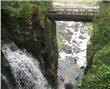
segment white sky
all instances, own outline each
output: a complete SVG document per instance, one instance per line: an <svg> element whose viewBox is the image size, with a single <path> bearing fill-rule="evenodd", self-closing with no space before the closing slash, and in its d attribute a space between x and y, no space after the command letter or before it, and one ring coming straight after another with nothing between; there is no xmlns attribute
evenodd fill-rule
<svg viewBox="0 0 110 89"><path fill-rule="evenodd" d="M67 3L73 3L86 4L95 4L100 1L103 1L101 0L52 0L54 4L55 3L57 2L66 4Z"/></svg>
<svg viewBox="0 0 110 89"><path fill-rule="evenodd" d="M102 1L100 0L52 0L53 2L57 2L55 1L60 2L93 2Z"/></svg>
<svg viewBox="0 0 110 89"><path fill-rule="evenodd" d="M78 7L78 3L80 5L94 6L94 5L97 5L97 2L102 1L102 0L52 0L53 3L53 6L59 5L59 6L68 7L70 5L70 8L71 6L75 6ZM77 4L75 5L75 4ZM77 5L77 6L76 5Z"/></svg>

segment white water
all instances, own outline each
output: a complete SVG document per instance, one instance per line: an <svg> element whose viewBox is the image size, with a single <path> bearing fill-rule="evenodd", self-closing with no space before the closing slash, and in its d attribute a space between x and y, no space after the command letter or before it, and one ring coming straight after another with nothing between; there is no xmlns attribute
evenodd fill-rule
<svg viewBox="0 0 110 89"><path fill-rule="evenodd" d="M10 43L6 44L3 44L2 47L2 51L4 55L9 63L11 67L11 70L15 79L17 83L17 89L51 89L43 75L42 76L41 70L40 70L38 61L30 54L25 50L22 50L18 49L14 43Z"/></svg>
<svg viewBox="0 0 110 89"><path fill-rule="evenodd" d="M89 37L87 25L86 23L76 22L69 22L59 21L61 22L56 22L57 24L57 35L59 35L63 37L64 43L70 47L71 52L67 53L64 49L60 50L59 51L60 59L59 57L58 66L58 89L68 89L72 89L79 85L80 85L82 77L83 77L84 69L86 67L87 63L86 56L86 52L87 44L89 40ZM25 50L22 50L18 49L14 43L6 43L2 45L2 51L4 55L8 62L9 62L10 68L17 83L17 89L51 89L45 78L41 72L39 65L39 62L30 54ZM10 85L5 77L3 77L9 86L11 86ZM83 67L82 68L82 69L79 68ZM9 89L11 89L10 87ZM65 87L66 85L66 88Z"/></svg>
<svg viewBox="0 0 110 89"><path fill-rule="evenodd" d="M81 82L84 72L85 67L87 66L86 53L87 44L89 40L90 37L89 36L88 30L87 23L77 22L69 21L71 22L63 21L58 21L56 22L57 26L57 36L60 36L63 40L65 45L69 46L70 49L67 49L65 50L64 48L60 49L59 47L59 55L60 55L58 63L58 89L71 89L75 88L74 89L81 84ZM69 52L67 51L69 50Z"/></svg>

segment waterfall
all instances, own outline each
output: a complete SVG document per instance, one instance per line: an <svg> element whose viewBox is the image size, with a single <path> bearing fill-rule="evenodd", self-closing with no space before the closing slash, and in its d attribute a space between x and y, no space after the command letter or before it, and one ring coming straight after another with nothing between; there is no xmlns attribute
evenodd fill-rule
<svg viewBox="0 0 110 89"><path fill-rule="evenodd" d="M56 30L57 28L57 34L59 49L59 53L58 70L58 89L71 89L75 88L74 89L78 86L80 86L82 78L84 74L84 70L87 65L86 54L87 43L88 43L90 38L88 28L88 23L77 22L71 21L67 22L69 21L56 21L57 26Z"/></svg>
<svg viewBox="0 0 110 89"><path fill-rule="evenodd" d="M10 66L11 71L16 81L17 85L17 89L51 89L45 78L41 72L39 65L39 62L29 53L24 49L24 50L17 49L19 48L12 42L9 43L3 43L2 46L2 50L3 54L8 62ZM3 77L5 81L7 81L5 77ZM7 84L9 85L8 81Z"/></svg>

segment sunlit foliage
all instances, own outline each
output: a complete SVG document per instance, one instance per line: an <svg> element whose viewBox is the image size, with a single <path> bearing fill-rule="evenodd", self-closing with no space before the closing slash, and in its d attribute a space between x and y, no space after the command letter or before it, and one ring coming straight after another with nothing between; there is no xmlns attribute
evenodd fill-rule
<svg viewBox="0 0 110 89"><path fill-rule="evenodd" d="M108 2L104 2L100 4L102 16L96 21L93 23L93 27L94 27L93 33L91 37L91 42L90 49L87 50L89 50L89 54L88 54L90 59L87 60L91 60L91 64L93 65L89 66L89 69L83 80L82 84L81 89L110 89L110 10L109 12L110 8L110 3Z"/></svg>

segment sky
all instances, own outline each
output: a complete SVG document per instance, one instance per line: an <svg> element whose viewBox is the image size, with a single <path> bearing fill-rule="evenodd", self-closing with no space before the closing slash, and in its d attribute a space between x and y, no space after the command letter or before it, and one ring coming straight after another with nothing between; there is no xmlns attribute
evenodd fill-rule
<svg viewBox="0 0 110 89"><path fill-rule="evenodd" d="M93 2L102 1L100 0L52 0L54 1L67 2Z"/></svg>
<svg viewBox="0 0 110 89"><path fill-rule="evenodd" d="M78 4L83 4L92 6L98 4L96 3L103 0L52 0L53 3L62 3L66 5L67 4L77 3Z"/></svg>

